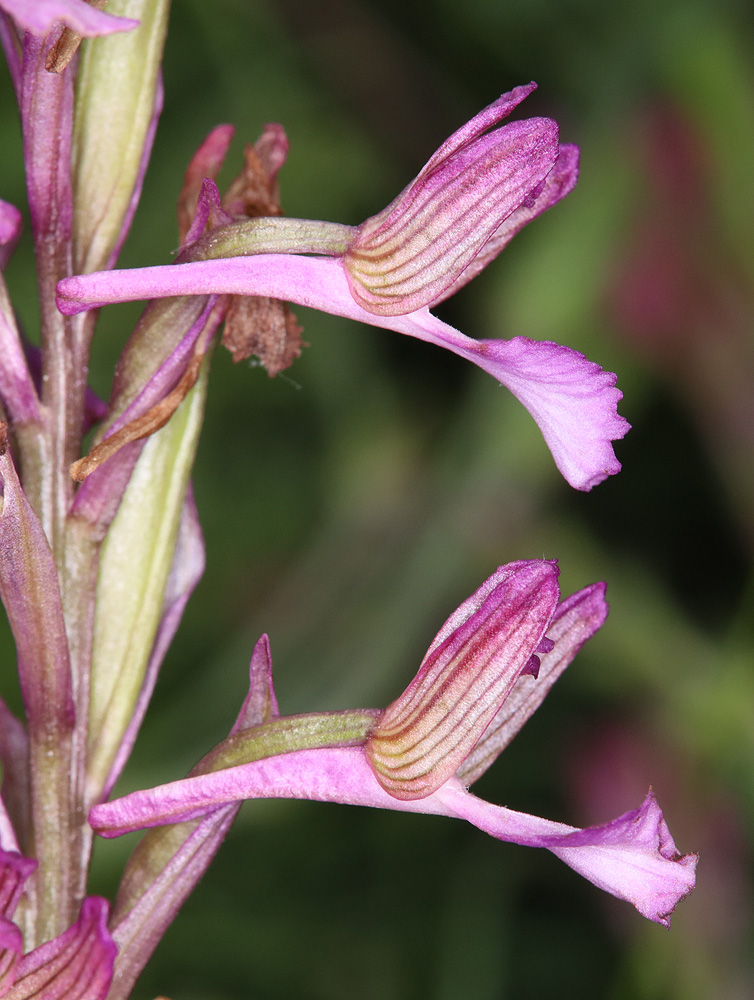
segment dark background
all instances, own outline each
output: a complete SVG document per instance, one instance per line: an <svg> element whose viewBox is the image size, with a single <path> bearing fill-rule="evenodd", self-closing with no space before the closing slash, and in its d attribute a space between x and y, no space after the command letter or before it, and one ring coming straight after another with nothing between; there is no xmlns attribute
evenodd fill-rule
<svg viewBox="0 0 754 1000"><path fill-rule="evenodd" d="M540 86L519 113L551 115L582 149L582 175L575 193L525 231L484 274L439 312L471 337L526 335L569 344L618 375L631 434L616 446L624 471L589 494L576 493L561 479L530 416L490 377L429 344L300 309L308 349L281 378L217 351L194 481L209 561L169 657L121 790L177 778L226 734L244 695L250 650L261 631L270 633L282 712L385 705L404 688L444 618L499 564L518 558L558 557L564 593L606 579L612 614L540 711L475 790L492 801L582 826L636 807L651 782L680 849L701 851L698 889L679 908L669 933L597 890L547 853L501 844L455 821L307 803L248 803L209 872L166 936L135 994L197 1000L425 1000L550 1000L744 1000L754 994L750 874L753 811L754 685L751 554L754 537L754 343L754 67L750 5L719 0L596 3L592 0L280 0L177 0L165 55L166 106L123 267L167 262L176 246L175 201L191 154L214 124L231 121L238 129L225 180L238 170L242 148L271 120L284 123L292 148L280 178L285 214L355 223L383 208L453 130L505 90L534 78ZM104 396L137 306L107 310L95 346L93 381ZM100 843L91 888L112 894L132 840ZM23 203L16 126L8 117L3 198ZM7 274L15 302L31 297L23 246Z"/></svg>

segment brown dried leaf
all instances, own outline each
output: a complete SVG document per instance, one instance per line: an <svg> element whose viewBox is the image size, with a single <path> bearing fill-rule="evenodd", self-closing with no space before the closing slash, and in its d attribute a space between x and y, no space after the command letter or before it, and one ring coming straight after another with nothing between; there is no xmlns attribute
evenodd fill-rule
<svg viewBox="0 0 754 1000"><path fill-rule="evenodd" d="M244 168L230 184L223 200L223 206L230 215L237 216L244 216L252 218L268 216L278 216L282 214L277 193L275 182L271 180L254 146L247 143L244 152Z"/></svg>
<svg viewBox="0 0 754 1000"><path fill-rule="evenodd" d="M226 320L222 343L231 353L236 363L255 354L272 378L289 367L305 345L301 338L302 329L287 304L268 297L249 297L233 296Z"/></svg>

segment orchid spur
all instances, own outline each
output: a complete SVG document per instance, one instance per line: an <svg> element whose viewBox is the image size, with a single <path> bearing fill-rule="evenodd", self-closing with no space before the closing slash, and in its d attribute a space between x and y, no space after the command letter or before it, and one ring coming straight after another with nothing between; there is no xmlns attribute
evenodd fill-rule
<svg viewBox="0 0 754 1000"><path fill-rule="evenodd" d="M432 315L428 309L459 289L495 258L522 227L570 192L578 176L578 149L558 142L558 125L544 117L513 122L491 130L534 90L533 82L501 96L450 137L430 159L414 181L382 212L357 227L279 218L234 220L222 213L216 185L206 179L196 214L203 219L173 265L97 272L66 278L58 283L58 308L68 316L109 303L140 299L221 294L261 296L288 301L398 332L444 347L481 367L509 389L533 415L563 476L577 489L588 490L621 468L611 444L625 434L629 425L616 411L620 396L615 377L570 348L526 338L473 340Z"/></svg>
<svg viewBox="0 0 754 1000"><path fill-rule="evenodd" d="M261 638L252 656L251 691L267 685L268 723L236 731L198 764L187 778L93 807L89 819L96 832L109 837L144 828L207 818L232 803L254 798L301 798L462 818L500 840L546 848L599 887L632 903L641 914L668 927L675 904L694 887L696 856L679 854L651 790L640 807L602 825L581 829L492 805L471 794L466 787L482 775L539 705L583 643L601 627L608 612L602 583L590 586L559 603L558 568L552 561L527 561L502 566L452 614L433 641L415 677L403 694L388 709L280 717L272 688L267 637Z"/></svg>

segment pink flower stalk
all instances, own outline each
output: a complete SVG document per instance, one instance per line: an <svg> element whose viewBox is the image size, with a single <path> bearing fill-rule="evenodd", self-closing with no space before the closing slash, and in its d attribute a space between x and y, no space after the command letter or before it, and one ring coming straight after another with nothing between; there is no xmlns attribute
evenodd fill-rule
<svg viewBox="0 0 754 1000"><path fill-rule="evenodd" d="M59 936L24 955L21 932L11 919L21 897L26 882L37 866L35 861L25 858L17 852L0 848L0 996L10 1000L105 1000L110 987L117 948L107 928L108 902L100 897L87 897L83 902L78 920Z"/></svg>
<svg viewBox="0 0 754 1000"><path fill-rule="evenodd" d="M632 903L645 916L668 927L675 904L694 887L696 855L679 855L655 798L650 791L640 807L602 825L581 829L489 804L470 793L466 787L485 771L537 707L584 642L602 626L607 613L603 584L595 584L558 603L557 566L544 560L503 565L448 619L430 647L414 681L389 709L278 718L270 678L267 700L272 707L271 722L235 733L202 761L187 778L93 807L89 824L107 838L146 827L199 819L230 803L252 798L299 798L463 818L498 839L548 849L597 886ZM256 646L257 674L269 677L269 663L265 638Z"/></svg>
<svg viewBox="0 0 754 1000"><path fill-rule="evenodd" d="M578 172L578 149L558 142L557 124L546 118L510 123L488 132L534 89L534 83L502 96L447 140L415 179L389 207L357 228L287 219L264 219L219 225L183 251L175 265L91 273L64 279L57 284L59 310L68 316L112 302L191 295L234 294L281 299L405 334L441 346L475 363L512 391L535 418L562 474L577 489L588 490L621 468L611 445L630 428L616 410L621 396L615 377L570 348L520 337L509 340L474 340L433 316L428 309L464 285L491 261L525 224L556 203L574 187ZM220 203L215 184L206 180L203 199Z"/></svg>

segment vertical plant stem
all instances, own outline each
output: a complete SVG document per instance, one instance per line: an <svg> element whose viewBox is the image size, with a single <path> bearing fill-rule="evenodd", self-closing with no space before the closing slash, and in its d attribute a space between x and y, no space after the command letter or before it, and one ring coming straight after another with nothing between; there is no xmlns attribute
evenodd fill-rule
<svg viewBox="0 0 754 1000"><path fill-rule="evenodd" d="M51 550L51 558L43 555L44 539L38 538L30 516L24 514L29 550L18 553L19 565L27 567L27 602L38 602L41 620L25 622L24 627L41 629L40 641L31 643L24 663L19 649L19 664L29 725L33 835L39 866L36 876L38 893L37 942L44 942L62 932L75 917L80 828L73 792L78 782L73 742L75 719L72 676L61 603L59 579L65 562L64 539L65 518L74 494L68 468L78 453L82 434L87 362L73 348L73 323L61 315L55 305L56 281L71 273L72 247L71 239L72 209L70 162L73 103L72 68L58 74L47 73L44 64L49 42L27 34L23 54L21 105L28 196L37 266L41 324L42 372L42 406L46 430L46 448L22 457L25 475L36 484L37 513ZM73 633L78 631L75 621L67 622Z"/></svg>

